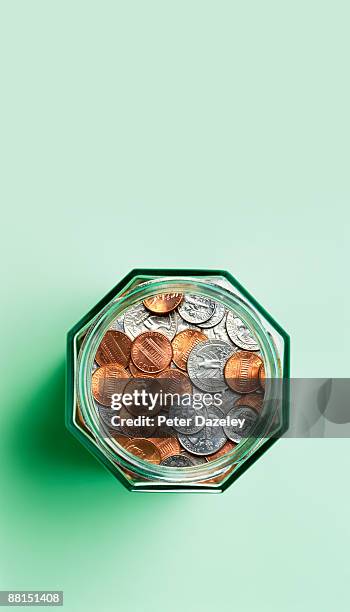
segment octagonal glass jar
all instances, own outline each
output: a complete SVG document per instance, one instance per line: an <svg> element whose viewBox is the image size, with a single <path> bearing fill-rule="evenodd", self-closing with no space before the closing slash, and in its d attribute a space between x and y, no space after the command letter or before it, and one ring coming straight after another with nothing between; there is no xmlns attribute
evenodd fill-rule
<svg viewBox="0 0 350 612"><path fill-rule="evenodd" d="M261 456L283 432L288 425L288 387L285 383L289 375L289 338L287 334L229 272L200 270L133 270L68 333L67 390L66 422L69 429L130 491L164 491L221 492ZM112 436L101 427L101 421L92 392L92 375L96 366L95 359L97 350L106 333L117 321L121 321L128 310L152 296L175 293L208 298L225 309L225 314L230 311L246 327L258 345L265 372L264 399L256 426L234 448L212 460L183 467L170 467L166 465L151 463L132 453L121 443L120 438ZM180 315L176 312L177 326Z"/></svg>

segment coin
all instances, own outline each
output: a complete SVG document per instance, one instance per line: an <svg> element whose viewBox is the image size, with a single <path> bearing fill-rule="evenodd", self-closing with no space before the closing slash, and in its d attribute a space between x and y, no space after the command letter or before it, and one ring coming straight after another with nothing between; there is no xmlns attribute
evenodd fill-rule
<svg viewBox="0 0 350 612"><path fill-rule="evenodd" d="M235 407L240 406L244 406L252 408L259 413L263 406L264 398L264 394L253 393L249 393L251 394L246 394L242 397L237 400L234 405Z"/></svg>
<svg viewBox="0 0 350 612"><path fill-rule="evenodd" d="M125 449L129 452L143 460L153 464L159 464L161 460L161 455L159 449L151 442L143 438L136 438L131 440L125 445Z"/></svg>
<svg viewBox="0 0 350 612"><path fill-rule="evenodd" d="M122 315L117 317L112 323L109 328L109 330L114 330L123 332L125 331L124 326L124 314Z"/></svg>
<svg viewBox="0 0 350 612"><path fill-rule="evenodd" d="M173 455L176 455L180 453L181 448L177 438L175 437L161 438L155 437L157 438L149 438L152 443L159 449L161 456L162 461Z"/></svg>
<svg viewBox="0 0 350 612"><path fill-rule="evenodd" d="M232 450L238 445L230 440L228 440L221 449L220 449L215 453L207 457L207 461L214 461L219 458L232 451Z"/></svg>
<svg viewBox="0 0 350 612"><path fill-rule="evenodd" d="M226 320L226 326L228 334L233 342L238 346L243 349L252 351L256 351L260 348L254 337L252 333L239 317L238 317L231 311L229 311Z"/></svg>
<svg viewBox="0 0 350 612"><path fill-rule="evenodd" d="M215 339L224 341L231 345L236 351L239 348L232 341L230 337L227 332L226 325L226 314L221 321L214 327L205 329L205 332L209 339Z"/></svg>
<svg viewBox="0 0 350 612"><path fill-rule="evenodd" d="M122 366L111 364L97 368L94 372L93 371L91 384L92 392L94 399L99 403L105 406L111 406L112 396L115 393L122 393L125 386L125 379L129 379L129 375Z"/></svg>
<svg viewBox="0 0 350 612"><path fill-rule="evenodd" d="M225 390L221 392L221 397L220 395L221 403L218 404L219 409L226 415L233 407L234 406L236 401L242 397L241 394L238 393L229 388L226 388Z"/></svg>
<svg viewBox="0 0 350 612"><path fill-rule="evenodd" d="M181 371L173 368L166 368L156 376L162 386L163 393L178 394L183 395L192 393L192 385L188 375Z"/></svg>
<svg viewBox="0 0 350 612"><path fill-rule="evenodd" d="M132 361L133 360L130 360L129 365L129 370L133 377L139 377L143 378L148 377L152 378L156 375L149 374L145 374L143 371L136 367Z"/></svg>
<svg viewBox="0 0 350 612"><path fill-rule="evenodd" d="M107 426L107 429L121 434L121 427L116 427L118 426L113 425L111 421L113 416L115 415L115 411L110 408L100 405L96 403L97 413L98 411L99 423L103 431Z"/></svg>
<svg viewBox="0 0 350 612"><path fill-rule="evenodd" d="M265 370L264 363L262 363L259 370L259 378L260 384L263 389L265 389Z"/></svg>
<svg viewBox="0 0 350 612"><path fill-rule="evenodd" d="M136 338L141 333L148 331L158 331L162 333L171 340L175 336L177 329L177 314L173 312L163 315L156 315L149 312L141 302L129 308L125 313L124 320L124 324L125 332L132 338Z"/></svg>
<svg viewBox="0 0 350 612"><path fill-rule="evenodd" d="M173 360L177 367L181 369L186 371L188 357L192 349L200 342L205 341L208 339L206 335L200 331L189 328L182 331L175 336L172 342L173 352Z"/></svg>
<svg viewBox="0 0 350 612"><path fill-rule="evenodd" d="M206 463L207 461L205 457L204 456L194 455L182 448L180 454L184 456L189 458L191 462L195 465L201 465Z"/></svg>
<svg viewBox="0 0 350 612"><path fill-rule="evenodd" d="M252 431L258 419L258 414L251 408L244 406L239 406L234 408L228 413L228 417L230 420L237 419L244 420L243 426L229 424L224 426L224 431L227 437L232 441L238 443L243 439L249 437L252 433Z"/></svg>
<svg viewBox="0 0 350 612"><path fill-rule="evenodd" d="M183 297L182 293L162 293L147 298L142 302L146 308L153 313L160 314L168 313L176 309L182 301Z"/></svg>
<svg viewBox="0 0 350 612"><path fill-rule="evenodd" d="M131 441L131 440L132 439L127 436L119 434L113 434L112 437L120 446L125 447L127 443Z"/></svg>
<svg viewBox="0 0 350 612"><path fill-rule="evenodd" d="M179 433L187 435L197 433L204 427L204 423L199 423L195 420L197 415L201 415L205 417L206 415L204 408L194 408L192 402L192 398L189 398L190 403L181 402L175 405L170 406L169 411L169 418L174 419L177 417L178 420L182 419L183 423L180 424L178 421L174 423L173 428Z"/></svg>
<svg viewBox="0 0 350 612"><path fill-rule="evenodd" d="M146 373L156 373L161 371L167 367L170 363L172 358L172 347L170 342L164 334L157 332L144 332L138 336L133 342L131 350L131 358L136 367Z"/></svg>
<svg viewBox="0 0 350 612"><path fill-rule="evenodd" d="M262 363L263 363L260 357L254 353L243 351L237 351L227 361L224 371L225 379L230 388L240 393L250 393L256 391L259 387L259 369Z"/></svg>
<svg viewBox="0 0 350 612"><path fill-rule="evenodd" d="M190 435L179 434L178 437L180 444L188 451L196 455L209 455L215 453L224 445L227 440L223 427L216 425L206 425L196 434ZM207 417L211 419L220 418L224 418L223 413L218 408L210 407L206 409Z"/></svg>
<svg viewBox="0 0 350 612"><path fill-rule="evenodd" d="M232 346L220 340L207 340L196 345L192 350L189 356L187 364L188 373L194 385L200 389L205 391L212 392L219 391L226 388L224 376L224 367L227 360L232 354L234 350Z"/></svg>
<svg viewBox="0 0 350 612"><path fill-rule="evenodd" d="M206 321L198 324L200 328L211 328L219 324L220 322L223 318L225 314L225 306L218 302L214 302L215 306L215 309L213 315Z"/></svg>
<svg viewBox="0 0 350 612"><path fill-rule="evenodd" d="M112 363L126 367L128 364L130 359L131 341L126 334L120 331L112 330L108 330L104 336L96 352L95 361L101 366Z"/></svg>
<svg viewBox="0 0 350 612"><path fill-rule="evenodd" d="M154 377L138 378L134 377L127 382L123 392L122 402L129 412L134 416L151 416L153 417L159 413L161 409L161 405L158 399L159 397L161 389L161 385Z"/></svg>
<svg viewBox="0 0 350 612"><path fill-rule="evenodd" d="M116 413L120 418L120 428L123 434L132 438L149 438L153 436L156 430L156 426L154 420L145 422L142 421L142 417L133 415L127 410L125 406L121 406L123 407Z"/></svg>
<svg viewBox="0 0 350 612"><path fill-rule="evenodd" d="M177 455L172 455L161 461L161 465L169 467L181 468L185 467L189 467L193 466L193 464L189 457L185 456L181 454L175 454Z"/></svg>
<svg viewBox="0 0 350 612"><path fill-rule="evenodd" d="M202 323L211 318L215 310L215 302L209 298L201 295L191 294L185 295L181 304L177 310L183 319L190 323L197 324Z"/></svg>

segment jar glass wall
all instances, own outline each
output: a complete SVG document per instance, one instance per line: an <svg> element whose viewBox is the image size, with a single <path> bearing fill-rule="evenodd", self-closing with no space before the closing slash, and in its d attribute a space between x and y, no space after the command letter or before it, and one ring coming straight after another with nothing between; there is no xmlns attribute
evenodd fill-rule
<svg viewBox="0 0 350 612"><path fill-rule="evenodd" d="M279 383L289 375L289 340L286 333L231 275L225 272L140 270L132 272L70 332L68 338L68 373L67 426L129 489L137 491L222 491L272 444L286 427L288 414L288 400L286 388ZM210 454L199 462L197 457L186 451L187 437L179 436L181 453L188 458L174 460L174 465L169 465L169 461L150 461L141 454L134 452L135 445L125 444L125 439L117 435L111 435L110 429L101 427L101 408L96 401L92 388L93 374L96 368L96 354L108 330L119 330L124 334L129 333L131 343L135 344L134 328L125 328L125 317L136 308L143 309L148 300L160 295L180 295L186 301L171 312L170 343L184 329L199 329L209 347L231 343L232 354L242 354L252 348L251 354L256 355L255 361L261 360L264 369L263 400L259 406L259 417L250 428L247 435L232 444L228 438L227 451ZM213 326L213 316L199 328L193 320L191 299L195 303L215 305L217 321L224 312L218 324ZM226 379L220 392L230 394L236 382ZM136 367L130 358L131 367L124 363L130 379L134 378ZM245 414L250 410L246 393L237 401L248 405ZM162 323L162 315L149 313L149 318ZM242 326L229 328L227 317ZM153 442L144 442L145 449L158 440L153 437ZM162 334L162 328L155 332L149 324L150 333ZM247 331L249 337L242 336L242 329ZM149 376L138 370L137 375ZM195 387L200 383L192 378ZM237 347L232 340L232 336L238 343ZM172 359L171 367L177 368Z"/></svg>

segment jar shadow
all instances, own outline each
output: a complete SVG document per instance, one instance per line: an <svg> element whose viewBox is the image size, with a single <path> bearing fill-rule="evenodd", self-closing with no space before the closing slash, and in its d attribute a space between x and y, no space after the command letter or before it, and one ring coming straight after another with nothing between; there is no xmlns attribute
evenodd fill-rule
<svg viewBox="0 0 350 612"><path fill-rule="evenodd" d="M25 471L40 478L47 472L55 469L55 475L63 477L67 474L92 473L100 472L103 468L79 443L66 428L65 423L65 363L62 361L36 392L28 398L28 402L21 416L20 424L15 424L14 431L16 454Z"/></svg>

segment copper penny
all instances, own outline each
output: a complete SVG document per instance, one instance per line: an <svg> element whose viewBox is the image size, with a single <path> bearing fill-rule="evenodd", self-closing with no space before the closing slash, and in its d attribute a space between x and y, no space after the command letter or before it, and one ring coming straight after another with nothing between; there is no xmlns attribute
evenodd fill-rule
<svg viewBox="0 0 350 612"><path fill-rule="evenodd" d="M158 314L163 314L168 313L176 309L182 301L183 297L182 293L162 293L146 298L143 302L144 306L153 313Z"/></svg>
<svg viewBox="0 0 350 612"><path fill-rule="evenodd" d="M245 406L249 407L253 409L257 412L260 412L262 408L264 400L264 394L252 393L250 394L245 394L244 397L239 398L235 403L234 406Z"/></svg>
<svg viewBox="0 0 350 612"><path fill-rule="evenodd" d="M112 434L111 437L121 446L125 448L125 447L132 439L132 438L118 434Z"/></svg>
<svg viewBox="0 0 350 612"><path fill-rule="evenodd" d="M234 449L237 445L237 444L233 442L228 440L224 445L223 447L213 454L206 457L206 459L209 463L209 461L213 461L223 456L227 453Z"/></svg>
<svg viewBox="0 0 350 612"><path fill-rule="evenodd" d="M161 455L160 451L155 444L144 438L134 438L127 443L124 447L127 451L140 458L148 462L155 464L159 464L161 460Z"/></svg>
<svg viewBox="0 0 350 612"><path fill-rule="evenodd" d="M166 438L150 438L149 440L159 449L161 456L162 461L172 455L180 453L181 449L178 439L174 437L168 437Z"/></svg>
<svg viewBox="0 0 350 612"><path fill-rule="evenodd" d="M208 337L203 333L197 330L191 329L185 329L179 333L175 336L172 342L173 352L173 360L176 366L182 370L186 371L187 367L187 361L190 353L195 346L200 342L208 340Z"/></svg>
<svg viewBox="0 0 350 612"><path fill-rule="evenodd" d="M192 385L188 375L181 371L174 368L167 368L161 372L157 375L157 379L164 379L164 384L162 386L163 393L177 393L181 395L186 394L192 394Z"/></svg>
<svg viewBox="0 0 350 612"><path fill-rule="evenodd" d="M111 406L111 396L115 393L122 393L129 375L123 367L118 365L110 364L98 368L93 372L91 384L92 386L92 393L95 400L99 403L105 406Z"/></svg>
<svg viewBox="0 0 350 612"><path fill-rule="evenodd" d="M108 330L104 336L97 350L95 358L96 362L101 366L113 363L126 367L130 360L131 345L132 343L126 334L120 331L112 330Z"/></svg>
<svg viewBox="0 0 350 612"><path fill-rule="evenodd" d="M251 393L259 389L259 370L263 361L257 354L246 351L236 351L227 361L224 370L225 379L230 388L240 393Z"/></svg>
<svg viewBox="0 0 350 612"><path fill-rule="evenodd" d="M133 360L130 360L129 365L129 369L130 371L132 376L137 378L141 377L150 377L150 378L155 376L158 374L153 375L149 374L145 374L143 371L136 367L132 361Z"/></svg>
<svg viewBox="0 0 350 612"><path fill-rule="evenodd" d="M166 336L159 332L143 332L133 341L131 349L131 357L135 366L146 373L157 373L165 369L170 364L172 357L172 347L170 342Z"/></svg>
<svg viewBox="0 0 350 612"><path fill-rule="evenodd" d="M261 385L264 390L265 388L265 368L263 363L262 363L259 370L259 380Z"/></svg>

